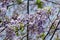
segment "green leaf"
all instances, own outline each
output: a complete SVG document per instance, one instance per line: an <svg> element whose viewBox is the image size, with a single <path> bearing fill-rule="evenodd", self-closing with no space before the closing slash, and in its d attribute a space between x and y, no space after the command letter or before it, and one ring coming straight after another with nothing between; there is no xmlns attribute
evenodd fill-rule
<svg viewBox="0 0 60 40"><path fill-rule="evenodd" d="M51 29L55 29L56 28L53 24Z"/></svg>
<svg viewBox="0 0 60 40"><path fill-rule="evenodd" d="M23 28L19 29L21 30L21 32L25 29Z"/></svg>
<svg viewBox="0 0 60 40"><path fill-rule="evenodd" d="M40 37L43 39L45 37L45 33L41 33L43 34L40 34Z"/></svg>
<svg viewBox="0 0 60 40"><path fill-rule="evenodd" d="M48 11L47 13L50 14L51 12L51 8L49 7L47 7Z"/></svg>
<svg viewBox="0 0 60 40"><path fill-rule="evenodd" d="M18 32L18 27L15 27L15 32Z"/></svg>
<svg viewBox="0 0 60 40"><path fill-rule="evenodd" d="M16 32L16 35L19 36L19 34L20 33Z"/></svg>
<svg viewBox="0 0 60 40"><path fill-rule="evenodd" d="M24 24L22 23L20 23L20 27L24 27Z"/></svg>
<svg viewBox="0 0 60 40"><path fill-rule="evenodd" d="M22 23L20 23L20 27L21 33L24 29L24 24Z"/></svg>
<svg viewBox="0 0 60 40"><path fill-rule="evenodd" d="M22 2L22 0L16 0L18 4L21 4Z"/></svg>
<svg viewBox="0 0 60 40"><path fill-rule="evenodd" d="M37 4L38 8L42 8L43 6L43 2L40 0L36 0L36 6Z"/></svg>
<svg viewBox="0 0 60 40"><path fill-rule="evenodd" d="M19 36L18 29L18 27L15 27L15 32L17 36Z"/></svg>
<svg viewBox="0 0 60 40"><path fill-rule="evenodd" d="M60 40L58 34L57 35L56 40Z"/></svg>
<svg viewBox="0 0 60 40"><path fill-rule="evenodd" d="M40 3L41 0L36 0L37 5L39 3Z"/></svg>
<svg viewBox="0 0 60 40"><path fill-rule="evenodd" d="M59 38L56 38L56 40L60 40Z"/></svg>

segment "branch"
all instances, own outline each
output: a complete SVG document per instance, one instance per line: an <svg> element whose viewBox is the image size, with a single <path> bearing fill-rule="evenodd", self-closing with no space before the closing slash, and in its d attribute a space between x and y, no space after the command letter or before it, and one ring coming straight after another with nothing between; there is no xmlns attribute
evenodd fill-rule
<svg viewBox="0 0 60 40"><path fill-rule="evenodd" d="M44 38L43 40L45 40L45 39L49 33L51 29L54 22L53 22L48 32Z"/></svg>
<svg viewBox="0 0 60 40"><path fill-rule="evenodd" d="M24 40L22 39L28 35L24 35L21 39L22 40Z"/></svg>
<svg viewBox="0 0 60 40"><path fill-rule="evenodd" d="M60 23L60 22L59 20L57 27L56 25L56 29L55 29L53 34L51 38L49 39L51 40L52 40L52 39L54 35L57 30L58 26Z"/></svg>
<svg viewBox="0 0 60 40"><path fill-rule="evenodd" d="M52 1L45 0L45 1L50 2L55 4L60 5L60 3L56 3Z"/></svg>
<svg viewBox="0 0 60 40"><path fill-rule="evenodd" d="M0 33L4 31L7 27L6 27L0 31Z"/></svg>
<svg viewBox="0 0 60 40"><path fill-rule="evenodd" d="M60 30L60 28L55 29L58 30Z"/></svg>
<svg viewBox="0 0 60 40"><path fill-rule="evenodd" d="M43 40L45 40L45 39L49 33L52 27L52 26L54 23L56 19L58 18L56 18L52 24L48 32L44 38ZM58 17L59 13L58 11L57 17Z"/></svg>
<svg viewBox="0 0 60 40"><path fill-rule="evenodd" d="M15 5L17 4L10 4L12 5L8 5L7 8L7 10L10 6Z"/></svg>

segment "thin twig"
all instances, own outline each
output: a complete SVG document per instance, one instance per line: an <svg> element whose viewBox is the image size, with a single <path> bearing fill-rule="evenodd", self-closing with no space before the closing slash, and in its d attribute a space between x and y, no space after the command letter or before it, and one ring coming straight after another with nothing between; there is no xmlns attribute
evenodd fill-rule
<svg viewBox="0 0 60 40"><path fill-rule="evenodd" d="M52 27L52 25L51 26L48 32L44 38L43 40L45 40L45 39L49 33ZM55 22L51 23L53 24Z"/></svg>
<svg viewBox="0 0 60 40"><path fill-rule="evenodd" d="M56 29L55 29L53 34L50 39L51 40L52 40L52 39L54 35L57 30L58 26L60 23L60 22L59 20L57 27L56 25Z"/></svg>
<svg viewBox="0 0 60 40"><path fill-rule="evenodd" d="M52 1L45 0L45 1L50 2L55 4L60 5L60 3L56 3Z"/></svg>
<svg viewBox="0 0 60 40"><path fill-rule="evenodd" d="M51 26L48 32L44 38L43 40L45 40L45 39L49 33L51 29L53 24L54 24L55 21L54 21ZM58 15L60 11L59 11L57 15L58 18Z"/></svg>
<svg viewBox="0 0 60 40"><path fill-rule="evenodd" d="M27 35L25 35L20 39L23 40L24 37L27 37Z"/></svg>
<svg viewBox="0 0 60 40"><path fill-rule="evenodd" d="M7 27L6 27L0 31L0 33L4 31Z"/></svg>

